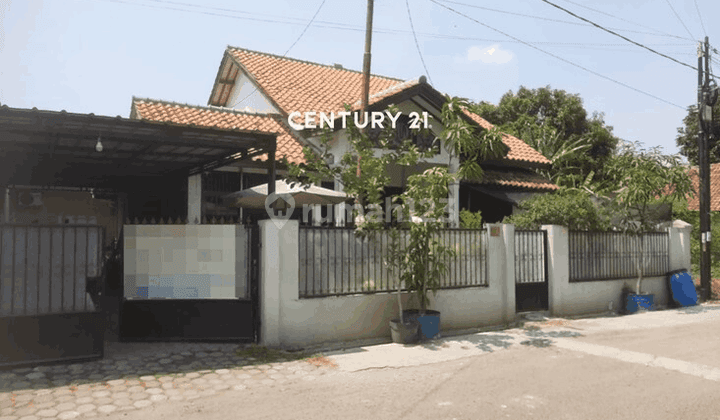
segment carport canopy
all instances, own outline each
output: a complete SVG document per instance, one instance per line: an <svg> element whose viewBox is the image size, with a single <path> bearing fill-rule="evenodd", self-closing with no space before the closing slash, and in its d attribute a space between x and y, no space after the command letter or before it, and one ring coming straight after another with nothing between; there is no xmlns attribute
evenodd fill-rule
<svg viewBox="0 0 720 420"><path fill-rule="evenodd" d="M133 180L141 182L150 178L158 179L171 174L193 174L214 169L235 162L266 154L270 180L274 185L276 135L242 130L229 130L153 122L123 118L61 112L11 108L4 104L0 109L0 186L20 185L114 189L120 188ZM95 150L99 140L103 151Z"/></svg>

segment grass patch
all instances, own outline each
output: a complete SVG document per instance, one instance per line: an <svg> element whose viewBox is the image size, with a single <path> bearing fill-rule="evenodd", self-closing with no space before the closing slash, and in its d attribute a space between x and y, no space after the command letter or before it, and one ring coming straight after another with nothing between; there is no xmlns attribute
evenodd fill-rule
<svg viewBox="0 0 720 420"><path fill-rule="evenodd" d="M255 344L251 344L236 351L236 355L246 360L250 365L256 365L299 360L304 360L312 364L318 364L327 365L332 362L328 362L321 353L314 353L306 351L288 351L269 348Z"/></svg>

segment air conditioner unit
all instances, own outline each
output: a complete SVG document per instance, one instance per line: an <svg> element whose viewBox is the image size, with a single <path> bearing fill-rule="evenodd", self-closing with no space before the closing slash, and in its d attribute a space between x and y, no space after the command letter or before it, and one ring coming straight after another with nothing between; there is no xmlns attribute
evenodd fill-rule
<svg viewBox="0 0 720 420"><path fill-rule="evenodd" d="M19 191L17 197L17 202L20 207L34 207L43 205L42 196L42 192L24 191Z"/></svg>

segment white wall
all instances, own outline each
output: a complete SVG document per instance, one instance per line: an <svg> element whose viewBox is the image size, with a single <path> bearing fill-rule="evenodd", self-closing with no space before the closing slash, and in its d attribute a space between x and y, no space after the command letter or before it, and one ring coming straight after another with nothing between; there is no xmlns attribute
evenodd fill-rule
<svg viewBox="0 0 720 420"><path fill-rule="evenodd" d="M374 338L390 338L389 320L398 316L397 297L395 293L385 293L300 299L298 295L299 269L298 221L288 221L280 228L271 220L260 221L262 247L261 252L260 304L261 318L261 344L271 346L300 347L329 342L338 342ZM515 230L513 225L487 224L487 272L488 286L440 290L431 298L429 308L441 311L441 332L480 327L507 325L516 321L514 248ZM580 315L607 311L610 301L616 311L620 307L621 291L624 284L634 287L636 279L606 280L569 283L568 229L558 226L542 226L548 233L548 272L550 313L559 316ZM670 228L670 270L689 268L689 229ZM668 299L664 277L648 277L643 282L642 291L655 294L655 304L664 305ZM407 309L408 295L403 294L403 307Z"/></svg>
<svg viewBox="0 0 720 420"><path fill-rule="evenodd" d="M270 220L260 221L261 240L263 244L261 262L261 344L271 346L305 346L322 343L384 337L390 337L389 320L398 316L397 295L393 293L385 293L302 299L298 298L298 221L289 221L280 229ZM442 290L431 296L430 308L440 311L442 331L507 324L514 321L514 270L508 270L505 240L515 232L510 225L500 225L500 236L489 236L488 259L499 263L488 267L489 286ZM409 295L403 294L403 308L407 308Z"/></svg>
<svg viewBox="0 0 720 420"><path fill-rule="evenodd" d="M229 96L227 107L242 110L249 108L249 111L261 113L280 113L258 88L256 84L251 81L244 73L240 72L238 76L232 91ZM238 103L235 102L242 101Z"/></svg>
<svg viewBox="0 0 720 420"><path fill-rule="evenodd" d="M625 305L621 300L621 294L624 284L635 290L637 278L574 282L569 282L569 241L567 228L559 226L546 225L541 227L548 232L548 265L549 297L550 313L555 316L581 315L606 311L611 307L616 311ZM669 271L684 269L690 270L690 236L691 226L682 228L668 227L670 251L669 249L670 264ZM640 290L644 293L654 294L654 302L656 306L667 305L669 299L665 276L656 276L643 279Z"/></svg>

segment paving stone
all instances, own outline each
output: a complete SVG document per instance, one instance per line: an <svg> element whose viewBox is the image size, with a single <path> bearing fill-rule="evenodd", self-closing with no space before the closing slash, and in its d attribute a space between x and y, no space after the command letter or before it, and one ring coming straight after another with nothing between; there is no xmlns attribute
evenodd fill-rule
<svg viewBox="0 0 720 420"><path fill-rule="evenodd" d="M112 398L117 399L129 398L130 394L129 392L125 391L121 392L115 392L112 394Z"/></svg>
<svg viewBox="0 0 720 420"><path fill-rule="evenodd" d="M0 417L0 420L4 419L15 420L15 419L20 420L38 420L38 417L34 415L28 415L30 416L16 417L17 416Z"/></svg>
<svg viewBox="0 0 720 420"><path fill-rule="evenodd" d="M36 416L44 418L54 417L58 414L59 414L57 410L51 409L43 409L45 410L41 410L36 413Z"/></svg>
<svg viewBox="0 0 720 420"><path fill-rule="evenodd" d="M185 375L186 378L194 379L195 378L199 378L201 375L197 372L193 372Z"/></svg>
<svg viewBox="0 0 720 420"><path fill-rule="evenodd" d="M156 395L161 394L163 393L162 389L158 388L148 388L150 389L146 389L145 392L152 395Z"/></svg>
<svg viewBox="0 0 720 420"><path fill-rule="evenodd" d="M128 398L123 398L121 399L116 399L113 404L119 407L121 407L131 405L133 404L133 401Z"/></svg>
<svg viewBox="0 0 720 420"><path fill-rule="evenodd" d="M65 402L67 403L62 403L55 406L55 409L61 412L66 411L73 410L76 406L76 404L71 402Z"/></svg>
<svg viewBox="0 0 720 420"><path fill-rule="evenodd" d="M95 410L96 406L93 404L81 404L83 405L78 405L74 410L82 414L87 412L91 412Z"/></svg>
<svg viewBox="0 0 720 420"><path fill-rule="evenodd" d="M154 381L156 380L155 376L147 375L143 376L142 376L139 378L140 380L145 382L150 381Z"/></svg>
<svg viewBox="0 0 720 420"><path fill-rule="evenodd" d="M143 408L152 405L152 402L148 400L142 400L138 401L136 401L132 404L137 408Z"/></svg>
<svg viewBox="0 0 720 420"><path fill-rule="evenodd" d="M97 391L92 393L92 396L96 398L100 398L109 396L112 394L108 391Z"/></svg>
<svg viewBox="0 0 720 420"><path fill-rule="evenodd" d="M137 400L147 399L149 395L151 395L144 392L139 392L141 393L135 393L130 396L130 399L138 401Z"/></svg>
<svg viewBox="0 0 720 420"><path fill-rule="evenodd" d="M31 406L27 406L16 410L14 414L18 416L23 416L32 415L36 413L39 409L37 407Z"/></svg>
<svg viewBox="0 0 720 420"><path fill-rule="evenodd" d="M7 416L11 415L14 411L14 409L9 407L8 408L4 408L0 409L0 416Z"/></svg>
<svg viewBox="0 0 720 420"><path fill-rule="evenodd" d="M98 407L97 411L102 412L100 413L108 414L113 412L117 410L117 406L109 404L107 405L103 405L99 407Z"/></svg>
<svg viewBox="0 0 720 420"><path fill-rule="evenodd" d="M238 385L234 385L233 388L234 390L238 391L247 389L247 386L242 384L236 384Z"/></svg>
<svg viewBox="0 0 720 420"><path fill-rule="evenodd" d="M56 417L61 420L68 420L73 419L80 416L80 413L76 411L64 411L66 412L62 412Z"/></svg>
<svg viewBox="0 0 720 420"><path fill-rule="evenodd" d="M26 375L25 376L26 378L31 380L42 379L46 377L45 373L41 372L33 372Z"/></svg>
<svg viewBox="0 0 720 420"><path fill-rule="evenodd" d="M114 386L118 386L125 385L125 379L114 379L116 380L111 380L106 383L109 385Z"/></svg>
<svg viewBox="0 0 720 420"><path fill-rule="evenodd" d="M95 410L84 413L81 414L82 417L96 419L98 416L98 414Z"/></svg>
<svg viewBox="0 0 720 420"><path fill-rule="evenodd" d="M150 397L150 401L157 402L167 400L168 397L166 395L158 394L157 395L153 395Z"/></svg>
<svg viewBox="0 0 720 420"><path fill-rule="evenodd" d="M98 406L104 405L108 405L113 403L114 401L112 398L108 397L103 397L105 398L101 398L95 399L94 404Z"/></svg>
<svg viewBox="0 0 720 420"><path fill-rule="evenodd" d="M139 393L143 392L145 389L144 387L138 385L128 388L127 390L130 394Z"/></svg>
<svg viewBox="0 0 720 420"><path fill-rule="evenodd" d="M15 400L16 403L25 402L33 400L36 397L31 393L23 393L25 394L16 395Z"/></svg>

